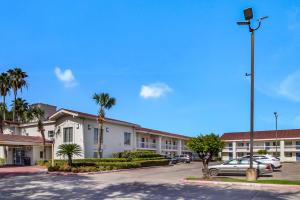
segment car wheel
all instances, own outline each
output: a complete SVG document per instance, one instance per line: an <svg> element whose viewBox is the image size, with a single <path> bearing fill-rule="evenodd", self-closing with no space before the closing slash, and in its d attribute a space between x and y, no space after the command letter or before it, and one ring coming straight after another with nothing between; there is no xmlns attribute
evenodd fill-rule
<svg viewBox="0 0 300 200"><path fill-rule="evenodd" d="M271 165L272 171L274 171L276 169L274 165L272 163Z"/></svg>
<svg viewBox="0 0 300 200"><path fill-rule="evenodd" d="M218 170L216 169L210 169L209 172L210 176L217 176L218 174Z"/></svg>

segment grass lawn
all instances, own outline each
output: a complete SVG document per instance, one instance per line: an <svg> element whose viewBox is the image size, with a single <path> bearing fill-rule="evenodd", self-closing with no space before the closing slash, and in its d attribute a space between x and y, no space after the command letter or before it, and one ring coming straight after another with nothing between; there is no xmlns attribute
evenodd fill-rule
<svg viewBox="0 0 300 200"><path fill-rule="evenodd" d="M239 182L254 183L271 184L277 184L294 185L300 185L300 181L281 180L264 180L248 181L244 179L235 178L223 177L213 177L210 179L204 179L197 177L187 177L186 180L200 180L215 181L232 182Z"/></svg>

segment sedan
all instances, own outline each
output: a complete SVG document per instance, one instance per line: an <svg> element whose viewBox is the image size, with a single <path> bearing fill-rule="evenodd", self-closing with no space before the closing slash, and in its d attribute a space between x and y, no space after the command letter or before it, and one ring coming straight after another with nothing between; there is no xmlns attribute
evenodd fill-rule
<svg viewBox="0 0 300 200"><path fill-rule="evenodd" d="M216 176L219 174L246 174L247 169L251 168L250 167L249 159L232 159L234 160L227 161L222 164L217 165L213 165L208 167L210 175L212 176ZM266 174L268 173L272 173L273 171L271 165L262 163L257 161L253 161L253 168L257 169L258 175Z"/></svg>

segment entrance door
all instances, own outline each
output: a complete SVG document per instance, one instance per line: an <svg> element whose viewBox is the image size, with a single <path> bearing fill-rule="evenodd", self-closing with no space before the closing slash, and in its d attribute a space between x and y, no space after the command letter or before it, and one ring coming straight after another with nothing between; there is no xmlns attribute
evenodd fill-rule
<svg viewBox="0 0 300 200"><path fill-rule="evenodd" d="M14 148L14 164L17 165L24 165L25 150L20 148Z"/></svg>

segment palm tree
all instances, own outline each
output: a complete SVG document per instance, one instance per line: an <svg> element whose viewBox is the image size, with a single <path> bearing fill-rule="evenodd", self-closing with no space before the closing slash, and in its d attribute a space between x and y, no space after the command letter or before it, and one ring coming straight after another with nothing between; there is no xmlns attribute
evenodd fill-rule
<svg viewBox="0 0 300 200"><path fill-rule="evenodd" d="M3 102L1 102L5 105L3 106L6 106L6 97L11 87L10 83L10 79L7 73L1 73L0 78L0 93L3 98ZM2 110L3 116L3 120L6 120L6 111L4 110Z"/></svg>
<svg viewBox="0 0 300 200"><path fill-rule="evenodd" d="M27 114L29 109L29 105L27 101L21 98L16 98L13 102L13 104L12 104L14 112L18 122L26 122L27 118Z"/></svg>
<svg viewBox="0 0 300 200"><path fill-rule="evenodd" d="M72 166L72 159L74 155L79 156L80 156L82 151L81 147L77 144L62 144L58 146L57 156L67 156L68 158L68 165L71 166Z"/></svg>
<svg viewBox="0 0 300 200"><path fill-rule="evenodd" d="M112 97L107 93L103 93L97 94L95 93L93 97L94 101L95 99L96 104L100 106L100 108L98 112L98 122L100 125L100 137L98 137L98 157L101 158L102 156L101 150L101 146L103 138L103 125L105 118L105 110L109 110L110 108L116 104L116 99Z"/></svg>
<svg viewBox="0 0 300 200"><path fill-rule="evenodd" d="M36 119L38 120L37 126L38 130L39 133L40 131L43 141L43 159L45 162L46 158L46 144L45 131L43 122L44 116L44 110L41 109L41 108L34 106L30 106L28 113L32 113L27 115L31 118L26 118L30 120L30 121L35 118Z"/></svg>
<svg viewBox="0 0 300 200"><path fill-rule="evenodd" d="M14 102L16 102L17 94L18 90L22 90L23 87L27 87L27 83L26 78L29 76L25 73L27 72L23 72L22 69L18 68L14 68L14 69L7 70L10 81L10 84L14 94ZM17 107L15 106L14 105L13 114L13 121L15 121L16 112L15 108Z"/></svg>

